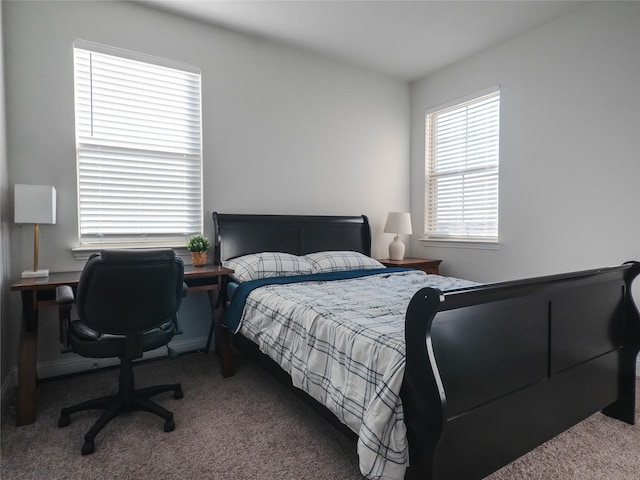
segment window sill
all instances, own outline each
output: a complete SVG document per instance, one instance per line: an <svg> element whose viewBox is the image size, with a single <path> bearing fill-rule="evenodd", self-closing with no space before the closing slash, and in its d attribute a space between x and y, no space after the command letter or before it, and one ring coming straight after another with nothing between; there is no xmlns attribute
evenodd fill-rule
<svg viewBox="0 0 640 480"><path fill-rule="evenodd" d="M145 245L137 244L128 245L118 244L102 244L100 245L82 246L76 247L71 249L73 255L76 260L88 260L91 255L100 253L102 250L109 249L140 249L167 248L172 248L176 253L180 257L190 258L190 254L185 245L169 244L161 244L155 245L143 244Z"/></svg>
<svg viewBox="0 0 640 480"><path fill-rule="evenodd" d="M469 249L497 250L502 247L500 242L469 240L439 239L422 238L418 240L423 246L428 247L464 248Z"/></svg>

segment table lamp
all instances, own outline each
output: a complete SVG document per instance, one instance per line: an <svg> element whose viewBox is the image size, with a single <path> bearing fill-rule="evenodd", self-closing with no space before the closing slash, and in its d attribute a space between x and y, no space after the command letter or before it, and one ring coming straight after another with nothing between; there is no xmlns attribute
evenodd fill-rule
<svg viewBox="0 0 640 480"><path fill-rule="evenodd" d="M389 246L389 258L392 260L401 260L404 258L405 246L398 236L401 234L411 234L412 232L410 213L390 212L389 211L384 229L384 233L395 233L395 237Z"/></svg>
<svg viewBox="0 0 640 480"><path fill-rule="evenodd" d="M50 274L48 269L38 269L38 240L39 224L56 224L56 191L53 186L41 185L35 185L15 184L14 189L14 219L15 223L34 223L34 263L33 270L27 270L22 273L22 278L29 278L46 277Z"/></svg>

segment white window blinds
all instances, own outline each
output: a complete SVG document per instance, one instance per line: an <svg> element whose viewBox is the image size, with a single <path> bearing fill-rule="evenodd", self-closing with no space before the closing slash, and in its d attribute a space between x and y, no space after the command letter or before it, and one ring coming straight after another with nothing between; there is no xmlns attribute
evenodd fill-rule
<svg viewBox="0 0 640 480"><path fill-rule="evenodd" d="M426 115L426 151L425 214L426 236L430 239L498 242L499 123L500 91L491 93Z"/></svg>
<svg viewBox="0 0 640 480"><path fill-rule="evenodd" d="M200 73L103 53L75 46L74 51L76 131L80 244L141 242L148 243L182 242L186 237L202 231L202 182Z"/></svg>

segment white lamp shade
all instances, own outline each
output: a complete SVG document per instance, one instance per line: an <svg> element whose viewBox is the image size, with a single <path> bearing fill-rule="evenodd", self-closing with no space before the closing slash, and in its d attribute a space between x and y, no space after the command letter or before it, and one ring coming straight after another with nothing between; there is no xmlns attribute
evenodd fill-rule
<svg viewBox="0 0 640 480"><path fill-rule="evenodd" d="M384 229L384 233L405 234L411 234L412 230L410 214L402 212L390 212L389 211Z"/></svg>
<svg viewBox="0 0 640 480"><path fill-rule="evenodd" d="M56 191L53 186L41 185L35 185L15 184L14 189L14 219L15 223L52 224L56 224Z"/></svg>

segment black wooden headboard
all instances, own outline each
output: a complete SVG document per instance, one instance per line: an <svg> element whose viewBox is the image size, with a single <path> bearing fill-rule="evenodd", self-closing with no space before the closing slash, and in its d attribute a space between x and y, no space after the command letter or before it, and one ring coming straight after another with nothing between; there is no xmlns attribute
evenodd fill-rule
<svg viewBox="0 0 640 480"><path fill-rule="evenodd" d="M356 216L280 215L224 214L213 212L214 246L214 261L217 265L228 259L252 253L273 251L302 255L319 251L338 250L346 250L357 251L371 256L371 234L368 219L365 215Z"/></svg>

